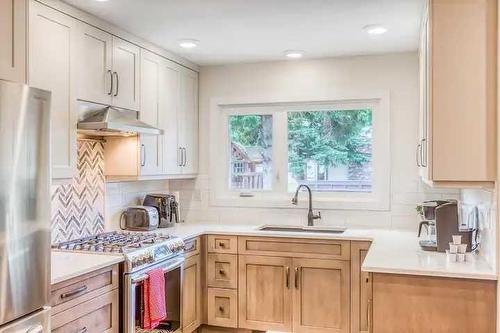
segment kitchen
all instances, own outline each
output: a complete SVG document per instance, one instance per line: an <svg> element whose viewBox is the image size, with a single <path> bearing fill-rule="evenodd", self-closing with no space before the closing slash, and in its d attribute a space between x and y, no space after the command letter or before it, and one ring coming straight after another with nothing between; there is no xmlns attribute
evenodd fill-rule
<svg viewBox="0 0 500 333"><path fill-rule="evenodd" d="M498 257L497 204L497 72L498 5L496 0L324 1L230 1L0 0L0 180L0 333L23 332L197 332L210 333L227 332L495 332L500 328L497 304Z"/></svg>

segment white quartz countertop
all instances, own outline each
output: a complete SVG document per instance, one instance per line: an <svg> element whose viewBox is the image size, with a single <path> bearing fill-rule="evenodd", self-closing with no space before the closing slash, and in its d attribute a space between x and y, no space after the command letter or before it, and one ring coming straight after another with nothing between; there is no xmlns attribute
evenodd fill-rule
<svg viewBox="0 0 500 333"><path fill-rule="evenodd" d="M258 230L259 226L186 223L167 229L159 229L160 232L176 235L185 239L209 233L255 236L290 237L298 238L321 239L365 240L373 242L362 265L362 271L381 273L402 274L475 279L497 280L497 273L482 256L471 255L468 262L460 263L447 263L446 253L423 251L419 246L416 232L390 230L364 229L347 229L343 234L331 234L319 233L309 234L293 232L262 231Z"/></svg>
<svg viewBox="0 0 500 333"><path fill-rule="evenodd" d="M342 234L284 232L280 231L264 231L258 230L259 226L191 223L181 223L172 228L158 229L156 232L174 235L187 239L206 234L226 234L231 235L285 237L316 239L336 239L373 241L362 266L363 271L379 273L403 274L473 279L497 280L497 273L482 256L474 255L470 256L470 260L464 263L448 263L444 253L424 251L420 249L416 232L375 229L348 229ZM52 251L52 276L51 280L53 284L123 261L123 257L115 255L78 253Z"/></svg>
<svg viewBox="0 0 500 333"><path fill-rule="evenodd" d="M120 255L93 254L68 252L53 250L51 256L51 283L52 285L103 268L124 261L124 257Z"/></svg>

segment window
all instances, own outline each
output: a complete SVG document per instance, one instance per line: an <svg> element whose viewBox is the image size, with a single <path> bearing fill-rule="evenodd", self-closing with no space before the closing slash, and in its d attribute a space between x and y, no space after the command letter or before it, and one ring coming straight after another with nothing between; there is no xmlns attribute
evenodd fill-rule
<svg viewBox="0 0 500 333"><path fill-rule="evenodd" d="M231 190L272 190L272 116L268 115L234 115L229 117L230 158L229 165L230 169L229 178L229 186Z"/></svg>
<svg viewBox="0 0 500 333"><path fill-rule="evenodd" d="M330 209L366 209L383 210L389 208L390 167L389 142L389 119L388 106L385 97L376 99L313 103L218 104L212 115L213 123L211 152L214 160L225 163L211 163L211 177L215 183L211 202L216 205L231 206L274 207L290 207L291 194L299 184L307 184L314 192L315 208Z"/></svg>
<svg viewBox="0 0 500 333"><path fill-rule="evenodd" d="M294 191L299 184L307 184L313 191L324 192L337 192L341 191L358 192L370 192L372 188L372 170L371 166L372 146L372 112L369 108L360 110L351 110L292 112L288 112L288 191Z"/></svg>

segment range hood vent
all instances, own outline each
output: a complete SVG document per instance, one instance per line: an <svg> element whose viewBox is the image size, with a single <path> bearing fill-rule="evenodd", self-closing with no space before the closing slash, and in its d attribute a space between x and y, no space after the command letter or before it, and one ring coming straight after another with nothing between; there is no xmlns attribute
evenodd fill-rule
<svg viewBox="0 0 500 333"><path fill-rule="evenodd" d="M162 135L164 131L138 120L139 113L136 111L105 105L87 102L79 102L79 120L77 125L78 133L93 136L132 136L140 134L151 135Z"/></svg>

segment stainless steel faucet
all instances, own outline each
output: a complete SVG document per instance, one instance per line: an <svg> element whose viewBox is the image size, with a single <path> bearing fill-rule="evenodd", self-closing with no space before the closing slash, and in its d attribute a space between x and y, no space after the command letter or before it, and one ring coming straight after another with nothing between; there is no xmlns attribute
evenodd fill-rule
<svg viewBox="0 0 500 333"><path fill-rule="evenodd" d="M309 201L308 220L308 226L314 226L314 220L319 219L321 219L321 214L318 210L318 214L314 214L312 208L312 192L309 186L304 184L302 184L297 187L294 197L292 199L292 204L297 205L298 203L298 194L301 188L303 187L307 189L309 197Z"/></svg>

